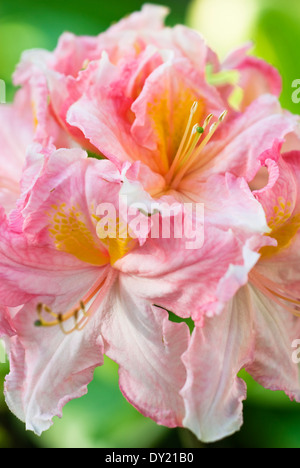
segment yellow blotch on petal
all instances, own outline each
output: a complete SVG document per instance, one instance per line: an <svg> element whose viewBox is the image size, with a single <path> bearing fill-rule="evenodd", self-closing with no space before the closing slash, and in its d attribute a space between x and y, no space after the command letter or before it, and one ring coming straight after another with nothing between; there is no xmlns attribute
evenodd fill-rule
<svg viewBox="0 0 300 468"><path fill-rule="evenodd" d="M99 222L101 218L95 217L98 221L97 230L97 234L101 241L106 247L108 250L110 258L110 263L113 265L118 260L122 258L130 252L135 246L137 241L131 237L128 231L128 226L124 223L122 223L118 218L115 223L114 220L108 220L110 226L108 229L104 229L103 225Z"/></svg>
<svg viewBox="0 0 300 468"><path fill-rule="evenodd" d="M278 245L276 247L271 246L263 247L260 251L262 258L268 258L276 254L281 252L285 248L289 247L297 233L300 228L300 214L292 215L292 205L290 201L285 202L285 201L282 197L278 197L278 205L274 206L273 211L273 216L269 220L269 226L272 230L270 236L276 240Z"/></svg>
<svg viewBox="0 0 300 468"><path fill-rule="evenodd" d="M76 207L66 208L66 203L59 206L53 205L52 208L55 213L50 214L51 220L49 231L51 236L54 240L56 249L73 255L80 260L93 265L102 266L109 263L109 257L104 248L101 251L101 246L96 241L87 225L88 224L83 215Z"/></svg>

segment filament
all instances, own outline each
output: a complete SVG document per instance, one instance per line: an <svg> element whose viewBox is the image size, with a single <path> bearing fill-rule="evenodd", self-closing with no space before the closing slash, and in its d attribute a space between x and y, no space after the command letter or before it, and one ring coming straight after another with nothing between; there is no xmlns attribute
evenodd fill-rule
<svg viewBox="0 0 300 468"><path fill-rule="evenodd" d="M209 114L204 121L202 127L197 123L192 126L194 117L199 105L199 104L196 100L191 107L189 118L183 136L176 154L169 171L165 178L167 185L176 190L180 182L185 175L199 159L204 148L211 139L219 126L224 119L228 111L224 111L220 116L217 121L213 123L205 137L204 136L205 131L213 119L213 114Z"/></svg>
<svg viewBox="0 0 300 468"><path fill-rule="evenodd" d="M39 303L37 306L37 311L38 319L35 323L36 326L48 328L51 327L59 326L61 330L65 335L69 335L75 331L75 330L80 331L85 327L95 310L101 303L98 301L99 295L102 301L102 295L98 293L102 290L107 278L97 281L77 305L76 307L71 309L65 313L55 313L50 307L45 304ZM74 319L74 326L67 331L64 324L71 319ZM53 320L43 318L46 315L53 318ZM91 305L91 301L93 301Z"/></svg>
<svg viewBox="0 0 300 468"><path fill-rule="evenodd" d="M300 317L300 300L292 297L289 291L283 286L272 281L256 271L250 273L249 278L252 284L270 299L282 307L287 311L291 313L296 317Z"/></svg>

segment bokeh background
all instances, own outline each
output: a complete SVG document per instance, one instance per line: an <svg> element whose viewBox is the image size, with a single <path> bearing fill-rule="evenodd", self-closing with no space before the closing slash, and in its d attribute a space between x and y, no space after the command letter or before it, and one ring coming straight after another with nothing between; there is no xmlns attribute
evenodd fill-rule
<svg viewBox="0 0 300 468"><path fill-rule="evenodd" d="M24 426L8 411L3 398L3 381L9 369L8 364L0 364L0 448L38 447L49 448L103 447L108 448L137 448L141 447L158 448L183 448L204 447L189 431L179 429L169 430L140 415L123 397L118 387L118 370L115 364L107 359L103 368L96 370L94 381L89 385L89 394L66 405L62 420L55 420L54 426L40 438L25 431ZM300 77L300 4L299 0L186 0L163 0L159 2L172 8L167 24L185 23L202 32L212 47L223 57L231 49L251 40L254 44L253 53L267 60L279 69L283 78L283 90L281 101L284 107L300 115L300 105L292 103L292 82ZM33 0L0 0L0 77L7 83L7 100L11 100L15 91L11 82L11 76L23 50L30 48L54 48L61 33L66 30L79 34L96 35L125 15L140 8L144 2L137 0L115 0L111 2L100 0L52 0L48 2ZM244 406L244 426L238 434L208 447L265 448L300 448L300 406L290 401L283 393L267 391L242 372L248 386L248 398Z"/></svg>

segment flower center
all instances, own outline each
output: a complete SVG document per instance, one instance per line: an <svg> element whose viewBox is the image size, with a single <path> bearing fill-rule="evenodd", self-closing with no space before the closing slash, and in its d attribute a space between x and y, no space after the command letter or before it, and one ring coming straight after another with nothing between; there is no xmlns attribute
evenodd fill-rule
<svg viewBox="0 0 300 468"><path fill-rule="evenodd" d="M194 116L198 108L199 103L195 101L191 108L188 122L177 152L170 168L166 176L165 175L166 184L174 190L178 189L179 184L186 174L195 170L200 170L210 161L211 157L206 157L201 160L200 157L203 150L213 136L219 126L223 121L227 114L225 110L220 116L217 121L212 124L207 133L206 130L213 118L213 114L209 114L201 127L197 122L193 127L192 125Z"/></svg>
<svg viewBox="0 0 300 468"><path fill-rule="evenodd" d="M38 318L34 325L38 327L50 327L59 326L64 334L68 335L74 332L82 330L99 307L116 274L116 270L112 268L106 269L103 273L103 267L113 266L115 262L123 257L136 246L136 240L129 236L127 225L116 220L113 216L105 219L94 214L89 221L79 209L74 206L68 208L64 202L60 206L52 205L53 212L49 214L51 221L49 232L54 241L56 249L73 255L83 262L97 266L102 267L99 273L101 277L78 303L75 307L66 312L56 312L46 304L40 303L36 307ZM72 327L66 330L65 323L72 321ZM91 220L97 221L97 225Z"/></svg>

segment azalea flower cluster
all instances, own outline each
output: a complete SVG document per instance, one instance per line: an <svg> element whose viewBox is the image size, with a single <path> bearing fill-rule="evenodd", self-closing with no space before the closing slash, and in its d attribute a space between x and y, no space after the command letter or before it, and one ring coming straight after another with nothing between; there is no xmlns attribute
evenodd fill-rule
<svg viewBox="0 0 300 468"><path fill-rule="evenodd" d="M292 341L300 337L299 261L300 193L300 147L299 118L283 110L278 102L282 81L276 70L261 60L248 55L249 45L235 51L222 63L198 33L183 26L164 27L167 8L145 5L140 12L134 13L96 37L78 37L66 32L53 53L42 50L25 51L13 78L19 88L13 104L0 107L0 218L0 333L9 354L10 372L5 381L5 398L10 410L38 435L47 430L69 400L85 395L95 368L102 365L104 354L119 364L119 385L126 399L143 414L168 427L185 426L207 443L238 431L242 423L242 402L246 396L245 382L236 376L243 367L265 388L285 391L290 398L300 402L299 367L292 361ZM161 221L168 221L171 234L180 221L203 231L202 241L189 249L186 229L181 236L160 236ZM123 208L134 204L138 222L130 225ZM188 213L183 209L188 203L205 209ZM113 207L114 217L106 214L102 207ZM156 236L146 235L156 226ZM175 205L179 210L165 209Z"/></svg>

